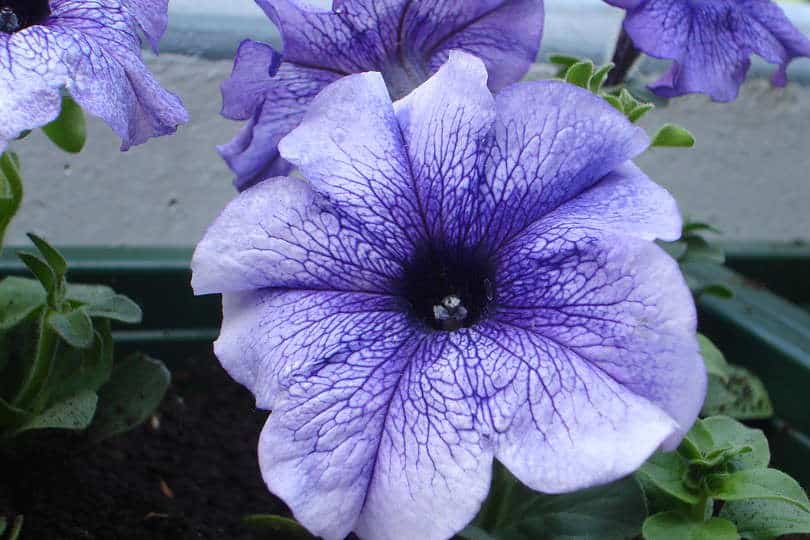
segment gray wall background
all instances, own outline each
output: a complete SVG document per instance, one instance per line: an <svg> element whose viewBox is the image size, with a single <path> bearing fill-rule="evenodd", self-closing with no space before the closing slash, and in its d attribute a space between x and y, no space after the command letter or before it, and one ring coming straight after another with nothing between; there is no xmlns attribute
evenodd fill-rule
<svg viewBox="0 0 810 540"><path fill-rule="evenodd" d="M172 25L160 57L147 56L149 66L165 86L183 97L193 120L174 137L158 139L124 153L118 151L119 142L103 122L90 118L88 146L80 156L68 156L55 149L39 132L14 145L23 162L26 192L25 204L10 230L9 244L25 244L24 232L34 231L61 245L193 245L234 193L228 169L215 153L215 145L227 142L240 126L220 117L219 83L230 73L232 52L242 37L279 41L272 27L250 0L171 0ZM642 123L651 131L668 120L688 127L699 138L696 150L653 149L637 161L647 173L674 193L687 217L708 221L718 226L730 240L810 240L810 84L810 59L796 61L791 73L796 81L783 90L773 90L765 79L755 78L746 84L739 100L729 105L715 104L700 96L683 98L655 111ZM618 30L622 13L597 0L547 0L547 19L543 53L565 51L600 58L609 53L615 33L605 28ZM788 14L810 34L810 8L791 4ZM194 50L194 57L175 53ZM655 69L650 63L642 71ZM762 64L755 71L764 74ZM538 72L549 73L541 65Z"/></svg>

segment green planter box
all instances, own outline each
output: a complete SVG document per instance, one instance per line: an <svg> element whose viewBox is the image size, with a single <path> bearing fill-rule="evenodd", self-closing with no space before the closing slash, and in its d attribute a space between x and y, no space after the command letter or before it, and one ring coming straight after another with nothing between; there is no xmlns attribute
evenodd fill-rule
<svg viewBox="0 0 810 540"><path fill-rule="evenodd" d="M701 329L718 344L730 361L747 367L762 378L770 392L778 417L761 425L771 441L775 464L798 479L805 486L810 485L810 302L810 245L733 244L728 246L728 267L713 265L692 265L686 269L693 278L704 283L724 283L736 293L731 300L705 296L699 300ZM70 281L107 284L138 302L144 309L144 322L136 329L120 326L114 330L118 349L126 352L140 350L160 358L169 365L210 355L212 341L217 337L221 316L220 302L217 296L196 298L189 289L191 249L141 248L121 248L105 249L71 248L63 250L71 265ZM25 274L25 269L15 256L16 249L8 248L0 259L0 276Z"/></svg>

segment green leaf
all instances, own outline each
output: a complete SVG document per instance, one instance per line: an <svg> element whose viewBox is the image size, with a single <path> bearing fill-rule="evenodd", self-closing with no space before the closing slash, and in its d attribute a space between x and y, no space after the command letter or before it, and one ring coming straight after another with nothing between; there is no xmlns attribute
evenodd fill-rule
<svg viewBox="0 0 810 540"><path fill-rule="evenodd" d="M571 66L566 73L565 77L565 81L583 88L588 89L591 78L594 72L594 64L590 61L581 61Z"/></svg>
<svg viewBox="0 0 810 540"><path fill-rule="evenodd" d="M628 118L632 123L636 123L648 113L655 109L655 105L651 103L642 103L625 112Z"/></svg>
<svg viewBox="0 0 810 540"><path fill-rule="evenodd" d="M701 420L698 420L686 435L682 444L683 451L679 447L679 452L688 458L693 459L704 456L718 448L713 438L711 433L706 427Z"/></svg>
<svg viewBox="0 0 810 540"><path fill-rule="evenodd" d="M86 390L97 392L109 381L113 367L113 343L109 321L99 321L95 335L93 348L85 349L75 349L66 347L58 352L58 360L54 367L54 371L50 379L51 383L48 391L51 400L58 401Z"/></svg>
<svg viewBox="0 0 810 540"><path fill-rule="evenodd" d="M131 324L142 322L142 310L135 302L125 296L117 294L111 288L104 286L78 285L68 285L67 299L84 305L88 315L94 318L103 318Z"/></svg>
<svg viewBox="0 0 810 540"><path fill-rule="evenodd" d="M643 528L643 536L645 540L738 540L740 537L734 524L730 521L720 518L713 518L707 521L695 521L677 512L664 512L652 516L645 521Z"/></svg>
<svg viewBox="0 0 810 540"><path fill-rule="evenodd" d="M711 340L702 334L698 334L698 339L700 347L700 351L703 358L708 374L716 376L725 381L730 374L729 366L723 354L714 344Z"/></svg>
<svg viewBox="0 0 810 540"><path fill-rule="evenodd" d="M705 223L701 222L688 222L683 226L683 231L684 237L695 233L702 232L710 232L716 234L723 234L720 230L710 224Z"/></svg>
<svg viewBox="0 0 810 540"><path fill-rule="evenodd" d="M679 260L682 262L706 262L720 264L724 264L726 259L724 251L720 248L711 244L706 240L699 236L687 236L684 241L687 246L686 254Z"/></svg>
<svg viewBox="0 0 810 540"><path fill-rule="evenodd" d="M6 229L19 209L23 198L23 192L22 179L19 169L19 161L16 155L10 152L6 152L0 155L0 251L2 247Z"/></svg>
<svg viewBox="0 0 810 540"><path fill-rule="evenodd" d="M725 503L720 513L721 517L728 519L735 523L741 535L748 540L772 540L783 535L792 534L810 533L810 514L793 504L781 501L757 499L759 500L731 501ZM808 498L797 484L789 494L792 498L799 499L803 498L806 503Z"/></svg>
<svg viewBox="0 0 810 540"><path fill-rule="evenodd" d="M35 255L28 253L22 252L17 255L39 281L49 295L54 292L56 285L56 278L54 272L44 260Z"/></svg>
<svg viewBox="0 0 810 540"><path fill-rule="evenodd" d="M766 468L770 461L769 443L762 430L750 428L731 418L723 416L714 416L700 421L704 428L708 430L717 448L751 448L750 452L739 454L729 460L729 464L736 470Z"/></svg>
<svg viewBox="0 0 810 540"><path fill-rule="evenodd" d="M277 515L260 514L245 516L242 520L244 524L260 533L266 532L269 538L282 538L290 540L316 540L316 537L311 534L301 525L297 521Z"/></svg>
<svg viewBox="0 0 810 540"><path fill-rule="evenodd" d="M15 277L9 277L0 282L0 333L10 330L28 319L40 308L46 304L46 294L40 282L34 280Z"/></svg>
<svg viewBox="0 0 810 540"><path fill-rule="evenodd" d="M619 111L623 113L625 112L622 104L620 99L616 96L608 94L601 96L610 104Z"/></svg>
<svg viewBox="0 0 810 540"><path fill-rule="evenodd" d="M61 280L66 274L68 265L63 255L44 240L38 236L31 233L27 235L35 245L42 256L52 270L55 275L57 280Z"/></svg>
<svg viewBox="0 0 810 540"><path fill-rule="evenodd" d="M48 138L61 149L70 153L78 153L82 151L86 142L86 122L84 113L80 106L70 97L65 96L62 100L62 105L60 114L57 119L42 128L43 131Z"/></svg>
<svg viewBox="0 0 810 540"><path fill-rule="evenodd" d="M90 431L90 439L97 442L130 430L142 423L156 410L165 395L171 380L170 373L161 362L141 354L136 354L115 365L109 382L100 391L99 411Z"/></svg>
<svg viewBox="0 0 810 540"><path fill-rule="evenodd" d="M702 416L717 415L724 415L743 420L766 419L773 416L774 409L767 391L761 380L746 369L736 366L729 366L729 374L725 381L717 377L710 377L706 399L701 412Z"/></svg>
<svg viewBox="0 0 810 540"><path fill-rule="evenodd" d="M728 474L714 474L707 476L708 486L713 496L721 500L730 501L735 501L751 499L760 499L777 500L795 505L805 512L810 513L810 504L807 503L807 496L797 499L790 495L795 492L798 485L795 480L788 475L775 469L747 469Z"/></svg>
<svg viewBox="0 0 810 540"><path fill-rule="evenodd" d="M84 430L92 423L98 400L98 396L93 392L87 391L71 397L50 407L42 413L32 419L19 428L16 433L20 433L33 430L48 429Z"/></svg>
<svg viewBox="0 0 810 540"><path fill-rule="evenodd" d="M653 138L651 147L685 147L690 148L695 145L695 138L689 131L682 127L672 124L666 124L661 128Z"/></svg>
<svg viewBox="0 0 810 540"><path fill-rule="evenodd" d="M677 452L667 453L660 452L652 456L635 474L645 483L648 483L672 497L687 504L693 505L699 502L699 496L688 489L683 480L687 471L687 463Z"/></svg>
<svg viewBox="0 0 810 540"><path fill-rule="evenodd" d="M640 486L632 477L608 485L563 495L546 495L537 493L524 486L501 465L497 464L494 470L493 486L484 507L472 526L464 531L461 536L470 540L482 538L481 531L498 540L542 540L599 538L603 540L623 540L637 535L647 514L646 501Z"/></svg>
<svg viewBox="0 0 810 540"><path fill-rule="evenodd" d="M731 288L724 284L712 284L706 286L700 287L695 291L695 295L699 297L706 295L712 296L724 299L730 299L734 297L734 293Z"/></svg>
<svg viewBox="0 0 810 540"><path fill-rule="evenodd" d="M94 332L92 320L85 309L80 308L63 313L54 311L49 314L47 321L48 325L64 340L70 345L77 348L82 349L90 348L94 342Z"/></svg>
<svg viewBox="0 0 810 540"><path fill-rule="evenodd" d="M612 63L609 63L599 68L596 72L594 72L589 82L588 87L591 92L598 94L601 90L607 77L616 65Z"/></svg>

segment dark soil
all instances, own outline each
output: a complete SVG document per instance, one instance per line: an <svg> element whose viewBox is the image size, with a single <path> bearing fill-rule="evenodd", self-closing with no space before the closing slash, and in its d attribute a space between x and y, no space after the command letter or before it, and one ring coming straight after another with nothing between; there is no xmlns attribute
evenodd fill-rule
<svg viewBox="0 0 810 540"><path fill-rule="evenodd" d="M31 458L13 464L3 457L0 469L0 514L25 514L22 540L173 540L196 539L238 540L256 538L240 521L244 515L255 513L286 513L283 504L269 493L259 474L256 451L259 434L268 413L256 411L251 394L230 379L215 360L204 359L174 373L174 382L155 419L137 430L77 454L60 452L48 458ZM53 444L69 447L78 442L56 439Z"/></svg>

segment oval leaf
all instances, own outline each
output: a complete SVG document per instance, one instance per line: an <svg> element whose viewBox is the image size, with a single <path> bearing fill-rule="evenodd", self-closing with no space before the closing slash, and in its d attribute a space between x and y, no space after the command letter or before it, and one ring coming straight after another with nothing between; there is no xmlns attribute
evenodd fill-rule
<svg viewBox="0 0 810 540"><path fill-rule="evenodd" d="M795 505L805 512L810 513L810 505L807 501L807 497L795 498L791 494L796 492L797 482L788 475L775 469L750 469L727 474L713 474L708 477L708 487L715 498L727 501L734 501L752 499L764 499L777 500Z"/></svg>
<svg viewBox="0 0 810 540"><path fill-rule="evenodd" d="M269 538L282 538L292 540L314 540L317 538L311 534L300 524L295 520L276 515L269 515L262 514L258 515L250 515L243 518L243 523L260 533L266 533Z"/></svg>
<svg viewBox="0 0 810 540"><path fill-rule="evenodd" d="M665 124L652 139L651 147L685 147L690 148L695 145L695 138L688 130L680 126L673 124Z"/></svg>
<svg viewBox="0 0 810 540"><path fill-rule="evenodd" d="M61 149L70 153L78 153L82 151L86 142L86 121L84 113L80 106L71 98L66 96L62 100L62 105L60 114L57 119L42 128L43 131L48 138Z"/></svg>
<svg viewBox="0 0 810 540"><path fill-rule="evenodd" d="M16 433L33 430L47 429L84 430L92 423L98 400L98 396L94 392L86 391L69 398L52 406L20 427Z"/></svg>
<svg viewBox="0 0 810 540"><path fill-rule="evenodd" d="M8 331L25 321L39 308L46 304L46 294L41 284L36 280L14 277L10 277L0 282L0 332Z"/></svg>
<svg viewBox="0 0 810 540"><path fill-rule="evenodd" d="M165 395L171 380L170 373L161 362L141 354L136 354L115 365L109 381L100 391L99 410L90 431L90 439L97 442L130 430L142 423L156 410Z"/></svg>
<svg viewBox="0 0 810 540"><path fill-rule="evenodd" d="M86 349L92 347L94 340L94 331L92 321L86 311L80 308L65 313L53 312L48 315L47 323L63 340L73 347L81 349Z"/></svg>

